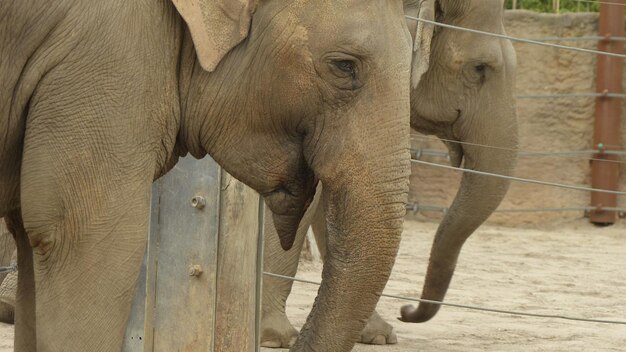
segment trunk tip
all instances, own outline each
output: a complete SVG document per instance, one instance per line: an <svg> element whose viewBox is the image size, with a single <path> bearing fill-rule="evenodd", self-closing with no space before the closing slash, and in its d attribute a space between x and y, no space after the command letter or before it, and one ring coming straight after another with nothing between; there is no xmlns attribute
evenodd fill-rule
<svg viewBox="0 0 626 352"><path fill-rule="evenodd" d="M400 311L401 315L398 319L403 322L412 323L420 323L428 321L435 316L439 309L439 305L425 303L421 303L417 309L412 305L406 305L402 306Z"/></svg>

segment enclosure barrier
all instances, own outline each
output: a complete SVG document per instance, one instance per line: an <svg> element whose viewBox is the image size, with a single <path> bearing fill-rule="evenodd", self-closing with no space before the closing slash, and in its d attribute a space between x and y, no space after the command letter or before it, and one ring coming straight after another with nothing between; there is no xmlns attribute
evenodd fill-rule
<svg viewBox="0 0 626 352"><path fill-rule="evenodd" d="M415 17L406 15L405 17L412 20L436 26L462 31L509 40L523 43L549 47L560 49L592 54L609 56L611 57L626 58L626 55L622 54L590 49L581 48L559 44L549 43L545 41L523 38L514 37L507 35L473 29L447 24Z"/></svg>
<svg viewBox="0 0 626 352"><path fill-rule="evenodd" d="M620 142L621 101L615 98L608 97L596 99L594 126L594 145L609 144L616 144ZM620 58L605 56L599 56L596 63L597 67L596 88L600 91L619 93L622 89L623 70L624 60ZM617 189L619 178L618 164L598 162L591 165L591 183L593 188L604 188ZM603 3L600 7L599 32L609 35L624 36L624 9L615 10ZM615 195L591 192L591 205L616 207L618 199ZM616 221L614 212L591 211L589 215L590 222L598 224L611 224ZM598 50L619 53L624 51L624 41L598 41ZM600 153L596 156L602 159L613 160L615 156ZM616 0L615 2L624 3L625 0Z"/></svg>
<svg viewBox="0 0 626 352"><path fill-rule="evenodd" d="M381 297L396 299L412 302L433 304L443 306L447 306L472 310L496 313L531 317L550 318L568 320L595 323L622 325L626 325L626 321L609 320L599 319L593 319L551 314L525 313L527 312L512 311L488 308L466 305L450 303L438 301L416 298L407 297L382 293ZM273 273L267 272L263 272L264 275L291 281L305 283L320 286L322 283Z"/></svg>
<svg viewBox="0 0 626 352"><path fill-rule="evenodd" d="M181 159L171 171L154 183L153 188L149 239L124 340L124 352L181 351L220 351L247 352L258 351L259 339L260 296L263 226L263 206L258 194L226 173L209 156L199 161L187 156Z"/></svg>

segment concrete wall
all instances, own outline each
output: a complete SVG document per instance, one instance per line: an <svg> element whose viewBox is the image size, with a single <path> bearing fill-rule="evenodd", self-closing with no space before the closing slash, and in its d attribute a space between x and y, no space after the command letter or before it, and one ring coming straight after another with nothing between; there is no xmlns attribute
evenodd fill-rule
<svg viewBox="0 0 626 352"><path fill-rule="evenodd" d="M551 151L592 149L595 99L591 98L561 98L563 99L517 100L517 109L520 128L520 149L531 151ZM567 51L527 44L514 43L518 58L517 95L532 94L584 92L595 92L596 55ZM597 35L598 13L585 13L554 15L518 10L506 12L505 24L508 34L516 37L533 38L553 36L569 37ZM583 157L521 157L515 175L522 177L571 184L590 185L590 161ZM590 193L514 182L501 208L571 207L589 205ZM409 198L423 204L449 206L454 196L461 176L456 172L413 164L411 180L411 192ZM544 212L523 214L494 214L489 221L498 224L519 225L524 224L533 225L548 224L583 217L583 212L553 213ZM413 147L444 149L443 143L428 141L413 138ZM597 49L597 41L582 42L564 42L561 44ZM622 145L626 150L626 107L623 107L622 126ZM621 165L620 189L626 192L626 165ZM446 163L445 159L425 156L424 160ZM437 219L442 215L433 212L418 215ZM618 197L619 206L626 207L626 197Z"/></svg>

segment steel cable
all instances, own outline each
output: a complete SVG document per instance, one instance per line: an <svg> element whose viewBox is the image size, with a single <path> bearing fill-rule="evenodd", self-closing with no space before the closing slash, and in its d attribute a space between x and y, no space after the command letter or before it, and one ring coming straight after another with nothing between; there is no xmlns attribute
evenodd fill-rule
<svg viewBox="0 0 626 352"><path fill-rule="evenodd" d="M526 38L530 40L545 42L546 41L567 41L571 42L584 41L626 41L626 37L612 36L588 36L566 37L550 37L530 38Z"/></svg>
<svg viewBox="0 0 626 352"><path fill-rule="evenodd" d="M411 159L411 162L430 166L453 170L467 173L471 173L485 176L501 178L519 182L542 185L574 190L603 193L612 194L623 196L626 195L626 192L593 188L584 186L563 184L552 182L536 180L504 175L481 171L451 166L414 159Z"/></svg>
<svg viewBox="0 0 626 352"><path fill-rule="evenodd" d="M521 316L548 318L587 322L609 324L626 325L626 322L622 321L609 320L593 319L566 316L562 315L549 314L529 313L488 308L450 303L414 298L388 294L384 293L380 296L396 299L413 302L434 304L444 306L448 306L472 310ZM282 279L316 285L321 285L321 283L309 280L301 279L273 273L264 272L264 275Z"/></svg>
<svg viewBox="0 0 626 352"><path fill-rule="evenodd" d="M626 213L626 208L614 207L604 207L583 206L579 207L554 207L532 208L522 208L496 209L493 213L522 213L545 212L568 212L591 211L595 211L599 210L611 212ZM429 212L440 212L445 214L448 211L449 207L433 205L423 204L416 202L408 202L406 207L407 211L411 211L415 213L422 211Z"/></svg>
<svg viewBox="0 0 626 352"><path fill-rule="evenodd" d="M14 272L18 270L17 263L13 262L8 266L0 267L0 273L5 273Z"/></svg>
<svg viewBox="0 0 626 352"><path fill-rule="evenodd" d="M459 141L448 139L415 134L411 134L410 139L415 140L421 139L426 140L439 141L464 145L517 152L516 153L520 156L548 156L571 157L579 157L583 154L587 155L589 154L593 155L598 154L613 155L621 157L626 157L626 150L608 150L604 149L594 150L564 151L534 151L522 150L515 148L511 148L468 142ZM605 159L590 157L584 157L585 160L600 161L604 162L621 164L626 163L625 161ZM436 156L447 157L449 153L442 151L438 151L425 149L427 152L423 155L432 155ZM602 144L602 148L620 148L622 147Z"/></svg>
<svg viewBox="0 0 626 352"><path fill-rule="evenodd" d="M615 5L623 6L626 4L622 3L618 3L605 1L591 0L574 0L577 2L587 3L596 4Z"/></svg>
<svg viewBox="0 0 626 352"><path fill-rule="evenodd" d="M586 49L563 45L543 42L535 40L519 38L506 35L461 27L424 19L421 19L416 17L405 15L406 18L417 21L441 27L462 31L483 35L495 37L523 43L532 44L560 49L607 56L622 58L626 58L626 55L615 53L590 49Z"/></svg>
<svg viewBox="0 0 626 352"><path fill-rule="evenodd" d="M626 98L626 94L618 93L610 93L606 92L596 93L589 93L584 92L580 93L554 93L538 94L518 95L514 97L517 99L542 99L565 98L595 97L594 98L600 97L617 98L623 99Z"/></svg>
<svg viewBox="0 0 626 352"><path fill-rule="evenodd" d="M520 152L516 155L520 157L549 157L572 158L583 160L622 164L626 164L626 161L606 159L602 159L586 156L589 155L598 154L598 151L586 150L582 150L580 151L562 151L540 152ZM420 161L422 156L428 156L444 158L449 160L450 156L448 152L443 150L416 148L411 148L412 156ZM620 156L625 155L626 157L626 152L622 154L616 154ZM613 153L606 153L607 155L611 155Z"/></svg>

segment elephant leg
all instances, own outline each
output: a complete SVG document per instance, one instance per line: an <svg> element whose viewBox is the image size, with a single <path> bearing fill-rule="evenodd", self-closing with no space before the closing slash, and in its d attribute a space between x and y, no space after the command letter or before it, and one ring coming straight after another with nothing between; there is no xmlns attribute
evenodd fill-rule
<svg viewBox="0 0 626 352"><path fill-rule="evenodd" d="M379 315L377 311L374 311L370 317L365 328L361 333L359 341L360 343L377 345L392 344L397 344L397 339L396 334L392 326L388 323ZM319 200L319 205L313 215L311 224L319 251L322 258L325 262L327 247L327 239L326 216L322 205L323 201ZM322 193L319 189L317 193L321 196Z"/></svg>
<svg viewBox="0 0 626 352"><path fill-rule="evenodd" d="M125 206L115 208L101 209L102 217L76 225L64 222L53 227L46 226L47 231L40 233L29 230L29 217L23 217L33 249L35 284L37 347L38 352L121 351L124 335L144 251L148 229L148 206L142 206L143 200L148 203L149 193L143 195L135 193L134 199L125 199L119 204L131 204L136 201L141 212Z"/></svg>
<svg viewBox="0 0 626 352"><path fill-rule="evenodd" d="M0 322L11 324L14 324L15 319L15 300L17 288L18 274L17 272L10 272L5 278L0 286Z"/></svg>
<svg viewBox="0 0 626 352"><path fill-rule="evenodd" d="M33 204L28 212L24 211L24 222L33 251L33 259L35 279L37 347L38 352L121 351L124 335L147 238L148 228L149 198L150 182L136 186L118 191L108 190L110 199L116 204L110 204L104 199L94 200L95 211L89 215L90 209L82 207L92 200L79 197L78 201L79 207L68 212L60 223L48 223L35 215L46 211L49 207L40 207ZM74 211L87 213L73 217ZM62 195L66 190L60 189Z"/></svg>
<svg viewBox="0 0 626 352"><path fill-rule="evenodd" d="M0 285L0 322L12 324L14 323L15 309L15 301L17 292L18 276L18 271L12 271L7 274ZM17 249L15 249L10 263L17 263ZM15 247L15 242L13 240L12 246Z"/></svg>
<svg viewBox="0 0 626 352"><path fill-rule="evenodd" d="M81 139L96 138L90 133L65 133L72 131L70 119L59 118L54 121L61 126L54 134L54 138L36 138L49 135L37 130L37 125L27 130L23 163L21 200L23 223L32 248L35 285L37 348L39 352L105 352L121 350L125 331L148 234L151 184L156 162L151 155L124 144L129 138L106 135L111 143L99 143L97 148L90 147L95 142ZM85 148L69 149L64 145L68 140ZM105 134L107 130L103 128L99 133Z"/></svg>
<svg viewBox="0 0 626 352"><path fill-rule="evenodd" d="M284 348L292 346L299 332L293 327L286 314L286 301L292 289L293 281L264 275L263 286L261 333L261 347ZM296 274L304 240L316 208L320 205L318 193L303 218L298 229L293 247L286 252L282 249L278 235L274 226L271 212L267 208L264 229L265 233L264 240L264 271L292 277Z"/></svg>
<svg viewBox="0 0 626 352"><path fill-rule="evenodd" d="M0 322L12 324L14 323L14 318L15 296L17 288L17 272L11 272L9 273L0 273ZM15 241L12 235L5 227L4 221L0 220L0 266L7 266L17 261L17 250L15 245Z"/></svg>
<svg viewBox="0 0 626 352"><path fill-rule="evenodd" d="M261 335L261 347L282 348L290 347L296 340L298 332L292 325L286 315L285 309L286 301L292 289L293 281L264 275L263 284ZM265 221L264 252L264 271L287 276L294 276L297 271L300 254L308 226L300 224L293 247L286 252L282 248L272 220L271 212L267 208Z"/></svg>
<svg viewBox="0 0 626 352"><path fill-rule="evenodd" d="M325 213L323 207L322 195L321 189L318 188L318 198L320 198L318 205L312 215L311 227L315 238L317 247L319 251L322 261L325 262L326 261L327 239L327 234Z"/></svg>
<svg viewBox="0 0 626 352"><path fill-rule="evenodd" d="M19 270L17 281L17 290L15 298L15 321L14 350L18 352L33 352L37 351L36 338L36 315L35 286L33 266L33 252L26 234L19 210L11 213L5 218L7 227L14 237L17 249L17 257Z"/></svg>

